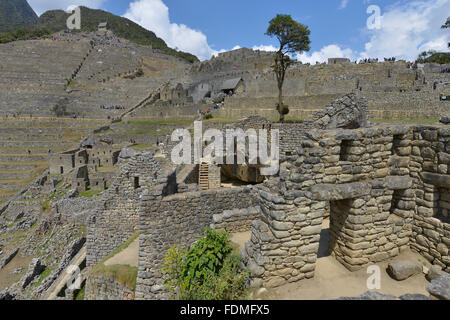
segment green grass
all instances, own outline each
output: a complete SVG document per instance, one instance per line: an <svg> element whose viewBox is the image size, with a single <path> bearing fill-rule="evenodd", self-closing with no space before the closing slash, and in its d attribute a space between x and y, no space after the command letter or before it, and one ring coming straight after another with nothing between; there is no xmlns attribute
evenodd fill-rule
<svg viewBox="0 0 450 320"><path fill-rule="evenodd" d="M103 192L101 191L103 190L89 190L85 191L80 191L77 197L78 198L91 198Z"/></svg>
<svg viewBox="0 0 450 320"><path fill-rule="evenodd" d="M86 286L85 283L77 293L76 292L75 300L79 301L84 300L85 296L85 290Z"/></svg>
<svg viewBox="0 0 450 320"><path fill-rule="evenodd" d="M373 123L418 123L434 123L439 122L439 119L435 118L429 118L427 119L374 119L370 121Z"/></svg>
<svg viewBox="0 0 450 320"><path fill-rule="evenodd" d="M51 267L46 267L46 268L40 275L40 276L39 280L35 283L32 284L34 285L32 286L37 287L42 284L43 280L45 280L51 273L51 272L57 268L57 266L56 264Z"/></svg>
<svg viewBox="0 0 450 320"><path fill-rule="evenodd" d="M287 123L302 122L306 120L307 119L298 118L294 118L288 119L290 118L285 118L284 122ZM268 120L276 123L279 122L279 118L269 118Z"/></svg>
<svg viewBox="0 0 450 320"><path fill-rule="evenodd" d="M153 146L142 144L137 144L139 145L135 145L130 148L132 148L138 151L141 150L146 150L148 149L155 150L159 149L155 146Z"/></svg>
<svg viewBox="0 0 450 320"><path fill-rule="evenodd" d="M136 286L136 281L137 277L138 269L137 267L132 267L128 265L116 265L106 266L102 264L97 268L91 272L91 276L99 275L103 275L109 277L130 288L135 290Z"/></svg>
<svg viewBox="0 0 450 320"><path fill-rule="evenodd" d="M98 264L91 270L90 274L94 276L97 275L103 275L112 278L122 284L134 290L135 290L136 286L136 281L137 277L138 269L137 267L132 267L129 265L117 265L105 266L104 262L105 262L119 253L129 247L129 245L137 239L140 233L135 233L123 244L106 257Z"/></svg>
<svg viewBox="0 0 450 320"><path fill-rule="evenodd" d="M171 133L171 131L169 130L162 130L148 129L150 130L143 129L140 129L136 130L127 130L119 132L120 133L128 135L149 135L164 134Z"/></svg>
<svg viewBox="0 0 450 320"><path fill-rule="evenodd" d="M193 120L164 120L160 121L129 121L128 124L133 125L171 125L169 124L182 125L189 124L193 123ZM125 119L124 123L127 124L126 120Z"/></svg>
<svg viewBox="0 0 450 320"><path fill-rule="evenodd" d="M36 221L28 230L24 230L16 233L6 234L4 234L0 235L0 240L9 238L13 238L16 240L24 236L29 232L32 230L34 230L38 225L38 223Z"/></svg>

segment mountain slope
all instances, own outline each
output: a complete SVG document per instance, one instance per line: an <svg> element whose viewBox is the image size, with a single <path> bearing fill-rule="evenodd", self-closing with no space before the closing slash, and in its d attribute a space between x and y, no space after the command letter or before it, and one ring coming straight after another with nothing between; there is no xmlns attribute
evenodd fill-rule
<svg viewBox="0 0 450 320"><path fill-rule="evenodd" d="M38 20L38 17L26 0L0 0L0 32L5 32L14 30L18 27L35 24Z"/></svg>
<svg viewBox="0 0 450 320"><path fill-rule="evenodd" d="M155 33L144 28L126 18L121 17L102 10L91 9L86 7L81 6L81 32L92 32L97 30L99 22L108 22L109 28L119 37L124 38L141 45L151 45L155 48L166 51L172 55L178 56L190 62L194 62L198 61L198 58L191 54L175 50L168 47L166 43L162 39L157 37ZM67 18L71 15L61 10L52 10L46 12L39 17L38 26L45 27L55 32L66 29L66 24Z"/></svg>

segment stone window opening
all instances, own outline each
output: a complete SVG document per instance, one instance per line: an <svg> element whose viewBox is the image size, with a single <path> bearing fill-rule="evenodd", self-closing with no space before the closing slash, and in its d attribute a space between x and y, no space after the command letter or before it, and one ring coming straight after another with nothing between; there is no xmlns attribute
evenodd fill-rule
<svg viewBox="0 0 450 320"><path fill-rule="evenodd" d="M340 156L339 160L342 161L348 161L349 157L349 149L351 148L352 144L352 140L342 140L342 141L340 145Z"/></svg>
<svg viewBox="0 0 450 320"><path fill-rule="evenodd" d="M399 215L397 210L399 209L399 203L401 200L404 190L394 190L392 197L390 211L390 219L396 219L400 218L400 215Z"/></svg>
<svg viewBox="0 0 450 320"><path fill-rule="evenodd" d="M139 181L139 177L134 177L134 189L136 189L140 188Z"/></svg>
<svg viewBox="0 0 450 320"><path fill-rule="evenodd" d="M393 138L392 146L392 150L391 151L392 155L397 155L399 154L398 149L399 148L404 137L403 135L394 135Z"/></svg>
<svg viewBox="0 0 450 320"><path fill-rule="evenodd" d="M64 174L64 168L62 165L60 168L60 174Z"/></svg>

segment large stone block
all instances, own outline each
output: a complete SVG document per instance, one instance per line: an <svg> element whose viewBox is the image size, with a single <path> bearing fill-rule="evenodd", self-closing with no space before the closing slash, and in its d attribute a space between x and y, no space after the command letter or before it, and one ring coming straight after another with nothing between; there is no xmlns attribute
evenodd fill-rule
<svg viewBox="0 0 450 320"><path fill-rule="evenodd" d="M327 184L316 185L311 188L312 198L319 201L331 201L348 199L352 199L364 196L370 194L371 188L370 183L359 182L357 183L353 183L337 185L325 185Z"/></svg>

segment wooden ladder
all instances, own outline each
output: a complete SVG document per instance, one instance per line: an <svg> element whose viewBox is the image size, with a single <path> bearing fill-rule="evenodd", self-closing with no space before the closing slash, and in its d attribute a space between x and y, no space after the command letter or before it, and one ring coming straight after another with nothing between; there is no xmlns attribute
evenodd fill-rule
<svg viewBox="0 0 450 320"><path fill-rule="evenodd" d="M200 187L204 190L208 190L209 188L209 165L206 163L201 163L199 169L199 183Z"/></svg>

